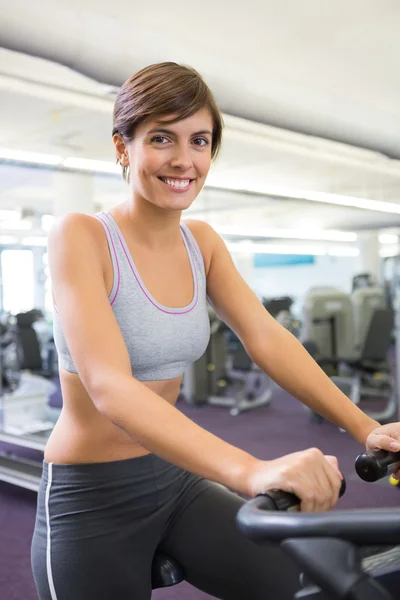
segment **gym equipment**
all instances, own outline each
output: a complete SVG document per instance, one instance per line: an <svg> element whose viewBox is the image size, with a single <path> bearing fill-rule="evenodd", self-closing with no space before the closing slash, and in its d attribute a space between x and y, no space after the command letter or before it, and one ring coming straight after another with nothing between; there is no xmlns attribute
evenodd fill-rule
<svg viewBox="0 0 400 600"><path fill-rule="evenodd" d="M327 308L330 304L330 292L325 292L325 298L321 302L321 293L318 293L316 302L309 302L310 310L308 317L315 327L322 324L325 328L325 334L330 341L330 349L325 356L316 342L312 339L304 342L304 346L337 386L357 405L366 396L370 397L374 396L387 401L382 410L367 413L374 419L380 422L386 422L396 415L398 408L398 403L394 380L388 361L388 352L393 340L394 315L392 309L384 307L376 308L375 303L383 303L383 295L372 288L356 290L355 294L355 306L359 308L361 312L359 323L359 335L364 341L359 346L353 345L347 354L341 353L338 346L338 340L340 332L340 319L339 312L329 314ZM321 422L323 419L310 410L310 419L314 422ZM351 304L350 300L345 303L346 309L346 320L350 319L349 308Z"/></svg>
<svg viewBox="0 0 400 600"><path fill-rule="evenodd" d="M361 479L367 482L374 482L387 476L391 475L394 471L398 462L400 462L400 452L388 452L381 450L377 450L373 452L366 452L358 456L355 463L355 468L358 475Z"/></svg>
<svg viewBox="0 0 400 600"><path fill-rule="evenodd" d="M0 366L1 370L0 389L0 395L5 392L9 392L15 390L18 386L20 375L19 364L15 331L15 318L8 314L3 314L0 318Z"/></svg>
<svg viewBox="0 0 400 600"><path fill-rule="evenodd" d="M204 355L187 368L184 375L181 391L183 398L190 404L199 406L206 404L225 407L229 408L231 416L236 416L245 411L268 405L272 394L272 383L269 377L255 365L248 355L240 341L231 342L232 350L231 354L228 353L228 343L226 337L230 331L223 321L214 313L209 311L211 331L210 341Z"/></svg>
<svg viewBox="0 0 400 600"><path fill-rule="evenodd" d="M352 356L354 352L354 330L353 307L349 296L340 290L330 287L317 287L309 290L305 297L303 308L302 328L300 337L301 341L313 341L318 347L320 355L327 359L339 356Z"/></svg>
<svg viewBox="0 0 400 600"><path fill-rule="evenodd" d="M272 491L250 500L242 506L237 515L237 525L244 536L257 543L279 543L283 550L292 557L304 572L301 578L302 589L295 594L295 600L326 600L330 598L339 600L394 600L400 596L400 546L394 546L400 540L400 510L369 510L335 511L324 513L298 513L299 500L296 496L280 491ZM391 465L400 461L400 453L389 453L377 451L362 454L356 461L356 470L361 473L374 474L374 480L386 475ZM368 556L363 547L372 545L367 554L373 550L378 551L380 546L393 546Z"/></svg>
<svg viewBox="0 0 400 600"><path fill-rule="evenodd" d="M376 278L370 273L366 272L355 275L352 279L352 292L358 289L366 288L370 287L374 287L377 285Z"/></svg>
<svg viewBox="0 0 400 600"><path fill-rule="evenodd" d="M210 394L206 400L209 405L226 407L230 408L230 415L236 416L245 411L268 405L272 394L271 381L268 376L255 365L250 358L241 344L239 344L234 352L231 364L218 380L214 378L215 373L212 369L208 371L211 375L211 379L215 381L214 394ZM224 393L227 387L228 393ZM207 368L210 369L210 362Z"/></svg>
<svg viewBox="0 0 400 600"><path fill-rule="evenodd" d="M48 345L41 346L38 336L33 324L43 318L41 311L33 310L26 313L21 313L14 316L7 316L3 323L0 370L1 368L3 386L0 396L0 440L5 441L4 436L14 435L37 434L42 432L51 431L59 415L59 410L49 408L48 402L49 396L56 391L56 386L51 380L53 373L53 368L45 369L44 365L51 353Z"/></svg>
<svg viewBox="0 0 400 600"><path fill-rule="evenodd" d="M175 560L163 553L156 553L153 559L151 576L152 580L152 590L159 588L168 587L181 583L184 579L184 573L182 567Z"/></svg>
<svg viewBox="0 0 400 600"><path fill-rule="evenodd" d="M50 431L54 426L59 414L59 410L50 408L48 402L49 396L56 391L56 386L50 381L36 375L33 375L27 372L23 372L20 378L18 387L11 392L5 392L0 399L0 441L3 434L10 434L21 435L46 431Z"/></svg>
<svg viewBox="0 0 400 600"><path fill-rule="evenodd" d="M396 301L396 297L400 284L400 255L384 258L382 264L383 286L387 306L392 308L395 307Z"/></svg>
<svg viewBox="0 0 400 600"><path fill-rule="evenodd" d="M49 379L55 375L55 359L56 355L54 347L54 342L46 339L46 343L41 344L36 330L33 325L43 318L43 313L36 309L24 313L20 313L16 315L16 332L17 344L20 361L20 369L29 371L42 377L49 378Z"/></svg>
<svg viewBox="0 0 400 600"><path fill-rule="evenodd" d="M299 332L299 321L294 316L291 310L294 300L287 296L282 297L270 298L263 298L262 303L270 315L275 318L277 322L298 338Z"/></svg>
<svg viewBox="0 0 400 600"><path fill-rule="evenodd" d="M366 336L368 332L373 315L376 310L385 308L386 304L383 289L380 287L373 287L357 288L351 295L351 301L353 306L354 326L354 345L356 349L360 349L364 345Z"/></svg>
<svg viewBox="0 0 400 600"><path fill-rule="evenodd" d="M368 412L370 417L380 422L385 422L396 416L398 409L398 404L393 374L388 363L388 354L392 341L394 318L393 312L387 308L381 308L375 310L370 321L370 325L362 347L358 356L345 357L339 355L335 360L327 359L331 364L335 364L338 369L338 374L331 376L332 381L357 405L366 396L379 398L386 401L384 408L375 412ZM323 359L318 363L323 364Z"/></svg>
<svg viewBox="0 0 400 600"><path fill-rule="evenodd" d="M301 337L302 341L313 341L317 346L320 354L327 362L329 358L337 359L338 357L357 358L361 351L370 328L372 318L376 310L386 308L383 289L379 287L369 287L355 290L350 297L342 291L332 288L311 288L308 293L304 305L304 316Z"/></svg>

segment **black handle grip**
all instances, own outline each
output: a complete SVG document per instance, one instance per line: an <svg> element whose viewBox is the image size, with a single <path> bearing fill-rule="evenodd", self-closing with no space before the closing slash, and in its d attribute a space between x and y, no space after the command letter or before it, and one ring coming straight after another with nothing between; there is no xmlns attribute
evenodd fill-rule
<svg viewBox="0 0 400 600"><path fill-rule="evenodd" d="M263 505L264 510L283 511L297 511L300 506L300 500L296 495L279 490L272 490L260 495L265 497L265 502ZM343 477L342 481L339 496L342 497L346 490L346 481Z"/></svg>
<svg viewBox="0 0 400 600"><path fill-rule="evenodd" d="M360 478L368 482L374 482L392 473L394 469L394 465L400 461L400 452L389 452L382 450L376 450L374 451L366 452L358 456L355 463L355 469Z"/></svg>

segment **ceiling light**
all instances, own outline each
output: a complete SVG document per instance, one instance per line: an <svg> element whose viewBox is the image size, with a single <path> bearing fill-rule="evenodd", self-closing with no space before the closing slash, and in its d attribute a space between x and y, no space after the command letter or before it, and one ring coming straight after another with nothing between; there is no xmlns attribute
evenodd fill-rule
<svg viewBox="0 0 400 600"><path fill-rule="evenodd" d="M36 236L34 237L26 237L21 239L21 243L22 245L46 247L48 242L47 238L42 236Z"/></svg>
<svg viewBox="0 0 400 600"><path fill-rule="evenodd" d="M303 190L264 185L259 183L246 181L235 183L232 175L224 177L215 172L210 174L207 180L208 185L215 188L225 190L240 191L244 193L251 192L277 198L294 199L348 207L358 208L392 214L400 214L400 204L350 196L314 191Z"/></svg>
<svg viewBox="0 0 400 600"><path fill-rule="evenodd" d="M62 157L57 155L33 152L3 148L0 148L0 159L18 162L38 164L47 165L59 165L63 161Z"/></svg>
<svg viewBox="0 0 400 600"><path fill-rule="evenodd" d="M398 243L398 236L395 234L393 234L384 233L379 235L379 242L382 244L394 244Z"/></svg>
<svg viewBox="0 0 400 600"><path fill-rule="evenodd" d="M330 204L344 206L359 208L387 213L400 214L400 204L374 200L327 193L307 191L305 192L295 192L290 196L294 198Z"/></svg>
<svg viewBox="0 0 400 600"><path fill-rule="evenodd" d="M250 253L255 254L259 253L264 254L286 254L309 255L325 255L327 250L319 245L304 246L300 245L263 244L254 242L226 242L226 246L230 252L239 253Z"/></svg>
<svg viewBox="0 0 400 600"><path fill-rule="evenodd" d="M232 242L226 241L226 245L229 251L236 254L280 254L303 255L323 256L326 255L342 257L354 257L359 256L359 249L352 246L326 246L323 244L311 244L306 245L300 244L286 244L264 243L251 242L251 241Z"/></svg>
<svg viewBox="0 0 400 600"><path fill-rule="evenodd" d="M257 237L264 238L274 238L307 240L322 241L353 242L357 240L357 234L353 232L327 230L317 231L309 230L268 228L225 226L214 226L215 230L222 235L240 236L253 238Z"/></svg>
<svg viewBox="0 0 400 600"><path fill-rule="evenodd" d="M74 157L70 157L63 161L62 166L73 169L79 169L97 172L109 173L116 174L121 172L121 168L117 165L109 161L104 161L87 159Z"/></svg>
<svg viewBox="0 0 400 600"><path fill-rule="evenodd" d="M346 257L354 257L359 256L360 252L358 248L357 248L346 246L340 247L342 246L339 246L335 247L331 247L329 248L327 253L331 256Z"/></svg>

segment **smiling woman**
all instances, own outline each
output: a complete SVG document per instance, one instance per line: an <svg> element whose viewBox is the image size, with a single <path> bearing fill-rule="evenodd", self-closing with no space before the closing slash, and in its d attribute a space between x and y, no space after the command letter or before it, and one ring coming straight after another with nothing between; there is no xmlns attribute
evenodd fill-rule
<svg viewBox="0 0 400 600"><path fill-rule="evenodd" d="M116 132L113 137L119 163L123 166L125 179L129 182L136 206L140 206L144 201L164 209L183 210L188 208L202 189L209 171L213 153L213 119L209 109L205 107L183 118L178 118L176 114L167 116L157 115L135 126L133 136L128 138Z"/></svg>
<svg viewBox="0 0 400 600"><path fill-rule="evenodd" d="M270 461L260 460L198 426L175 407L185 367L203 355L211 338L207 301L238 336L253 361L285 389L362 440L377 426L337 389L298 342L271 317L237 271L223 241L207 223L193 220L181 222L182 212L191 206L201 189L221 144L222 119L210 90L195 70L171 62L146 67L123 84L115 103L113 137L117 157L130 187L127 201L97 215L69 214L58 223L49 235L48 256L55 305L54 334L59 360L64 407L45 449L45 460L38 498L38 511L32 546L32 566L40 600L104 598L147 600L151 597L153 555L159 550L176 559L183 567L186 580L215 597L228 600L289 600L298 587L298 571L278 547L258 547L242 537L235 525L236 514L243 501L235 492L251 496L274 487L298 494L303 510L327 510L337 502L342 477L336 460L313 448Z"/></svg>
<svg viewBox="0 0 400 600"><path fill-rule="evenodd" d="M165 135L174 137L174 133L164 125L176 123L187 118L204 109L208 111L211 121L211 127L207 126L205 131L194 132L194 136L208 135L207 143L211 143L211 158L215 160L220 149L223 126L222 116L210 90L198 73L192 68L179 65L171 62L167 62L149 66L141 70L126 81L119 91L114 108L114 116L113 135L118 134L128 142L132 140L139 125L150 121L159 119L158 127L149 128L148 134L158 134L153 140L160 140ZM128 165L121 161L118 155L119 161L123 169L123 176L127 180L129 176ZM150 80L152 82L150 94L149 85Z"/></svg>

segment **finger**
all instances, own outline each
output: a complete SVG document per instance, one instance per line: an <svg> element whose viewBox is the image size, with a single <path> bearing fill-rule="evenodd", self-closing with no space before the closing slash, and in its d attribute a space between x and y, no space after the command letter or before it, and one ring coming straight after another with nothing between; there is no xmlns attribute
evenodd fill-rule
<svg viewBox="0 0 400 600"><path fill-rule="evenodd" d="M393 472L391 476L392 477L398 480L400 480L400 463L396 463L393 468Z"/></svg>
<svg viewBox="0 0 400 600"><path fill-rule="evenodd" d="M300 508L301 512L316 512L317 510L316 502L315 485L315 481L313 476L307 472L303 472L301 479L298 480L297 485L298 492L297 494L301 501Z"/></svg>
<svg viewBox="0 0 400 600"><path fill-rule="evenodd" d="M332 486L326 471L330 470L337 474L334 468L326 460L322 452L314 448L309 450L307 455L308 461L308 468L303 470L303 475L304 481L303 488L304 492L302 510L309 510L313 512L323 512L329 509L332 499ZM336 460L332 457L333 462Z"/></svg>
<svg viewBox="0 0 400 600"><path fill-rule="evenodd" d="M385 434L380 434L376 433L374 437L374 446L379 449L395 452L400 451L400 442L396 439L392 437Z"/></svg>
<svg viewBox="0 0 400 600"><path fill-rule="evenodd" d="M329 509L332 509L336 504L338 502L341 488L343 479L343 477L340 473L339 478L337 471L332 471L330 474L330 478L332 489L331 500Z"/></svg>
<svg viewBox="0 0 400 600"><path fill-rule="evenodd" d="M318 512L317 509L315 502L314 497L306 496L301 502L300 508L301 512L311 513Z"/></svg>
<svg viewBox="0 0 400 600"><path fill-rule="evenodd" d="M315 481L315 503L314 510L317 512L325 512L329 509L331 500L332 492L332 486L327 472L330 468L322 456L319 468L315 470L315 475L314 473Z"/></svg>
<svg viewBox="0 0 400 600"><path fill-rule="evenodd" d="M333 456L327 455L325 459L329 466L327 470L327 476L329 480L331 491L329 510L334 507L337 502L338 501L343 477L342 473L340 472L339 465L337 458Z"/></svg>
<svg viewBox="0 0 400 600"><path fill-rule="evenodd" d="M394 480L399 481L400 479L400 468L398 468L391 476L391 478L396 479Z"/></svg>
<svg viewBox="0 0 400 600"><path fill-rule="evenodd" d="M335 471L325 459L322 453L320 459L313 472L312 490L313 492L313 512L325 512L330 509L334 492L334 487L329 476L329 471L334 478L338 477Z"/></svg>
<svg viewBox="0 0 400 600"><path fill-rule="evenodd" d="M393 438L391 438L392 440L390 444L390 450L394 452L396 452L400 451L400 442L397 440Z"/></svg>
<svg viewBox="0 0 400 600"><path fill-rule="evenodd" d="M327 511L331 510L336 503L338 498L340 482L339 476L337 471L327 462L324 467L324 496L325 494L324 510Z"/></svg>
<svg viewBox="0 0 400 600"><path fill-rule="evenodd" d="M325 455L325 458L329 463L337 472L339 476L340 482L343 478L343 476L341 472L339 467L339 463L337 457L330 455Z"/></svg>
<svg viewBox="0 0 400 600"><path fill-rule="evenodd" d="M298 481L296 486L296 491L294 492L300 500L300 512L313 512L313 500L310 493L311 485L310 481L306 477L305 481Z"/></svg>

